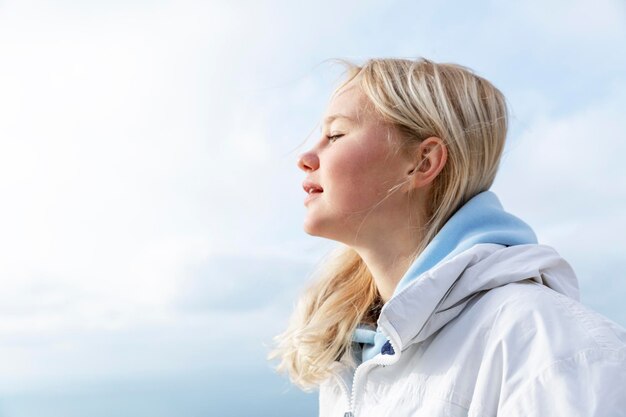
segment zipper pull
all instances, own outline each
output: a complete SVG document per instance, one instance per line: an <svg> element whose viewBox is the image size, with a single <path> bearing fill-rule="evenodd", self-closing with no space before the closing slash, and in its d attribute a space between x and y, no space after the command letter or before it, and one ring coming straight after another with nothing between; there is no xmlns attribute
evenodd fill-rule
<svg viewBox="0 0 626 417"><path fill-rule="evenodd" d="M344 413L344 417L354 417L352 412L350 411Z"/></svg>

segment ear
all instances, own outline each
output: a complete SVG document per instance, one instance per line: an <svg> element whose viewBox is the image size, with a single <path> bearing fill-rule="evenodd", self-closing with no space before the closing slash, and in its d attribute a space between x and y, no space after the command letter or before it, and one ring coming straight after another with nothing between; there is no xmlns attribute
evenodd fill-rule
<svg viewBox="0 0 626 417"><path fill-rule="evenodd" d="M438 137L429 137L420 143L414 155L414 162L411 168L407 173L409 179L410 189L422 188L433 182L434 180L444 167L447 161L447 148L443 140Z"/></svg>

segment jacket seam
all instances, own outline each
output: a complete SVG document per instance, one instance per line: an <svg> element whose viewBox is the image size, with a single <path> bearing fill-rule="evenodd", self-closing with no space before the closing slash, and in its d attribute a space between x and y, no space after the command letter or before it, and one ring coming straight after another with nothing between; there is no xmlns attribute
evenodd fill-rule
<svg viewBox="0 0 626 417"><path fill-rule="evenodd" d="M576 325L589 339L593 344L596 349L604 350L617 351L621 350L621 348L616 349L611 347L606 343L599 340L598 335L593 334L590 329L586 324L590 322L588 318L589 313L580 310L580 307L573 304L579 302L566 297L543 284L538 283L534 281L530 281L550 297L557 302L571 318Z"/></svg>
<svg viewBox="0 0 626 417"><path fill-rule="evenodd" d="M554 361L544 367L531 378L527 379L514 394L507 398L507 405L498 412L506 415L505 411L510 408L510 404L515 404L516 400L528 391L528 387L533 385L548 373L559 366L568 362L575 362L579 359L589 357L590 355L597 354L596 361L603 359L607 359L605 354L618 355L621 353L626 353L626 348L615 350L609 350L598 348L587 348L576 353L568 357Z"/></svg>

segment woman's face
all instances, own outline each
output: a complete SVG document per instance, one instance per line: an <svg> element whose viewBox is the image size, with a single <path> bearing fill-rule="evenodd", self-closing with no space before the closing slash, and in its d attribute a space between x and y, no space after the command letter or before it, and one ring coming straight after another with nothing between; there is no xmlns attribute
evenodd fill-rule
<svg viewBox="0 0 626 417"><path fill-rule="evenodd" d="M398 140L396 130L382 121L356 83L351 81L335 95L330 102L323 120L321 136L313 148L298 157L298 165L307 175L303 185L306 193L311 185L320 191L306 195L304 204L308 208L303 228L309 234L328 238L348 244L355 244L357 238L375 237L377 233L388 231L390 224L397 224L400 216L406 216L407 197L405 189L393 187L409 179L407 175L412 163L390 144Z"/></svg>

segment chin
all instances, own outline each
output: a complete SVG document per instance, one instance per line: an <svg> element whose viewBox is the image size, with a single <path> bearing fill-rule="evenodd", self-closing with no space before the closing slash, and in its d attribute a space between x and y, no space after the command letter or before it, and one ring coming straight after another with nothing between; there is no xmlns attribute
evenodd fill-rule
<svg viewBox="0 0 626 417"><path fill-rule="evenodd" d="M342 243L345 243L345 239L342 238L337 232L339 231L337 227L333 227L332 225L328 224L314 223L305 221L303 227L304 232L311 236L322 238Z"/></svg>
<svg viewBox="0 0 626 417"><path fill-rule="evenodd" d="M325 229L327 229L329 225L324 225L324 222L308 217L304 221L303 226L303 230L308 234L312 236L321 237L327 237L328 233L325 233Z"/></svg>
<svg viewBox="0 0 626 417"><path fill-rule="evenodd" d="M304 232L312 236L319 236L318 232L314 226L309 223L305 221L303 228Z"/></svg>

